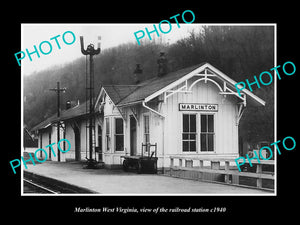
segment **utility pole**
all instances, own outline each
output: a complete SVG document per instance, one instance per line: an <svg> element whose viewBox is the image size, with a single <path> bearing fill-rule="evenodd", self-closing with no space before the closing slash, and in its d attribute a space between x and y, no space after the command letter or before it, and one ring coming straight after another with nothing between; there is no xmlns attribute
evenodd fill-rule
<svg viewBox="0 0 300 225"><path fill-rule="evenodd" d="M92 161L93 147L93 135L95 132L93 133L94 128L95 124L94 123L94 67L93 56L99 54L100 52L100 44L98 41L98 48L94 50L94 46L95 45L91 44L88 45L86 51L84 48L83 36L80 36L81 50L82 54L85 55L89 55L89 67L90 65L89 72L89 87L85 87L88 89L89 95L89 127L88 125L89 131L89 158L90 162ZM98 37L98 40L100 40L100 37Z"/></svg>
<svg viewBox="0 0 300 225"><path fill-rule="evenodd" d="M59 121L60 113L60 92L65 92L66 90L66 88L62 88L61 90L60 86L60 82L57 82L57 88L48 89L51 91L55 91L57 94L57 118L58 116L57 125L57 144L60 140L60 119ZM60 151L57 151L58 155L58 160L60 163Z"/></svg>

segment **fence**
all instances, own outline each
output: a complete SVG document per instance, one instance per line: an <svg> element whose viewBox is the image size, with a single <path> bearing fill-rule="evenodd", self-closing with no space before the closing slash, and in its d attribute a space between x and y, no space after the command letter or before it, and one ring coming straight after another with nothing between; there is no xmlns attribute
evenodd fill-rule
<svg viewBox="0 0 300 225"><path fill-rule="evenodd" d="M274 181L274 172L267 171L263 171L263 165L274 165L274 160L267 160L269 161L260 160L261 164L254 160L252 162L256 167L256 173L248 172L239 172L236 167L234 159L203 158L199 158L176 156L170 156L170 176L195 179L200 180L214 180L211 178L207 178L207 174L215 175L221 175L225 176L223 181L227 184L231 184L234 185L245 186L240 184L240 177L255 178L256 180L256 188L269 190L275 188L263 188L262 183L262 179L268 179ZM187 173L181 173L184 171L190 171ZM230 165L231 161L234 165ZM206 165L209 163L210 167ZM224 166L220 167L222 163ZM194 165L198 164L198 166Z"/></svg>

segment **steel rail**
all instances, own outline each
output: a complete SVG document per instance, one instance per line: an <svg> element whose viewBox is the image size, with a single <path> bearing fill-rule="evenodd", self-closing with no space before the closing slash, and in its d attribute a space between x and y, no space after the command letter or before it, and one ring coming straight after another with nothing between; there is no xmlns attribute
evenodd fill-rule
<svg viewBox="0 0 300 225"><path fill-rule="evenodd" d="M49 189L39 185L33 182L23 178L23 182L24 181L34 186L46 191L51 193L54 194L58 194L58 192L53 191Z"/></svg>

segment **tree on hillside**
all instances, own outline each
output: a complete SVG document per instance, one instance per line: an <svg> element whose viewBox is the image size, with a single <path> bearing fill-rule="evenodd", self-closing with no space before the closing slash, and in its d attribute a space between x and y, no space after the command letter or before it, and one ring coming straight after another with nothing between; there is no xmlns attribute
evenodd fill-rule
<svg viewBox="0 0 300 225"><path fill-rule="evenodd" d="M157 60L160 51L166 51L169 64L169 71L175 71L179 69L204 62L208 62L223 71L233 79L238 82L253 78L253 75L258 75L262 72L274 67L274 28L270 26L203 26L198 32L192 31L188 37L180 40L173 44L169 45L156 40L144 41L142 45L132 44L123 44L117 47L104 50L94 58L95 66L95 93L98 93L100 87L104 84L134 84L133 72L137 63L141 65L143 72L140 76L141 81L157 75ZM56 99L52 92L44 91L55 86L58 80L63 86L67 87L67 91L64 95L64 100L75 100L79 99L81 102L85 100L85 79L86 67L85 56L73 62L57 68L50 68L24 78L24 96L26 96L26 102L24 105L24 111L25 123L30 127L41 121L47 116L56 111L55 103ZM240 133L247 140L253 142L259 141L260 137L265 137L269 142L273 140L274 91L273 84L267 87L256 88L253 92L267 102L267 106L256 108L248 105L244 115L240 123Z"/></svg>
<svg viewBox="0 0 300 225"><path fill-rule="evenodd" d="M203 62L208 62L223 71L233 79L238 82L247 79L252 80L254 75L258 75L262 72L274 67L274 28L266 26L205 26L196 34L193 30L189 37L178 41L168 49L168 56L172 63L171 68L175 70ZM254 93L266 101L266 107L256 107L248 105L240 124L240 134L244 136L244 140L255 143L262 140L273 141L274 127L274 87L271 85L267 87L257 88L253 85Z"/></svg>

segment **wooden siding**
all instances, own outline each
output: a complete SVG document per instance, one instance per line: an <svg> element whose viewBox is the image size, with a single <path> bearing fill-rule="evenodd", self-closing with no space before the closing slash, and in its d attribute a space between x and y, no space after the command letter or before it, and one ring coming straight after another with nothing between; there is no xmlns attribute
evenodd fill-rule
<svg viewBox="0 0 300 225"><path fill-rule="evenodd" d="M114 104L107 94L105 98L104 113L104 117L100 119L100 115L96 120L96 124L102 124L102 142L103 156L103 160L106 165L113 165L118 164L118 165L122 164L122 162L120 156L125 155L125 152L128 151L126 145L127 141L126 139L126 135L125 134L124 136L124 151L116 152L115 149L115 118L122 118L122 117L118 109ZM110 140L110 148L111 149L107 150L106 137L106 118L110 119L109 120ZM126 134L127 133L125 121L124 121L123 125L124 133ZM97 140L97 135L96 138Z"/></svg>
<svg viewBox="0 0 300 225"><path fill-rule="evenodd" d="M122 162L121 155L130 154L130 116L135 112L138 120L137 125L137 154L141 155L141 146L144 140L144 122L143 117L145 114L149 115L150 143L153 144L157 143L158 167L169 167L170 163L169 156L175 155L192 156L205 156L216 157L233 158L238 156L238 126L236 125L237 109L237 100L232 96L226 96L220 95L218 87L214 83L201 81L194 85L190 93L177 93L167 98L166 102L157 104L153 103L148 103L147 105L161 113L165 116L165 119L150 111L140 105L134 105L130 107L126 107L122 108L122 113L124 117L124 146L125 150L122 152L115 152L114 147L114 118L121 117L121 114L107 96L105 100L104 113L104 120L109 117L110 121L111 149L106 152L105 135L106 125L103 121L103 149L104 155L103 159L106 165L121 164ZM197 114L197 153L192 153L182 152L182 114L189 113ZM201 152L199 147L200 143L200 114L214 114L214 130L215 134L214 143L214 152ZM179 103L201 103L218 104L218 112L192 111L179 111ZM199 77L194 77L187 81L190 86ZM175 90L181 87L181 84L173 89ZM163 100L163 94L158 98Z"/></svg>
<svg viewBox="0 0 300 225"><path fill-rule="evenodd" d="M161 114L166 115L165 120L165 151L166 155L174 155L178 154L191 155L226 155L237 156L238 152L238 127L236 124L237 107L236 102L230 95L225 98L219 94L219 90L216 85L209 81L206 82L201 81L196 83L192 89L192 93L177 93L170 96L162 106ZM199 120L200 116L197 116L197 153L190 153L182 152L182 113L202 114L214 114L215 150L214 152L199 152L199 133L200 135L199 126L200 122ZM179 103L203 103L218 104L218 112L207 112L203 111L199 112L191 111L179 111L178 107ZM188 86L198 78L196 77L188 80ZM174 90L178 89L181 86L177 86Z"/></svg>

